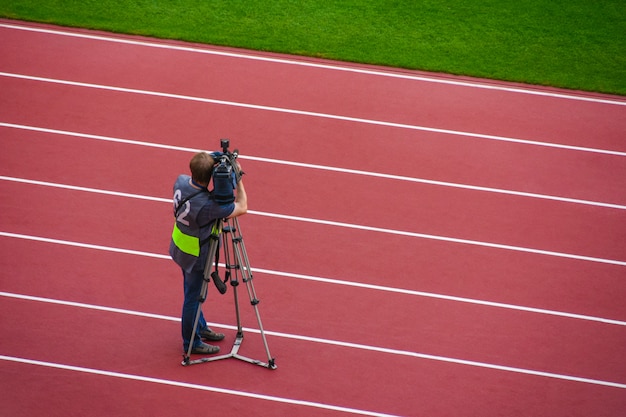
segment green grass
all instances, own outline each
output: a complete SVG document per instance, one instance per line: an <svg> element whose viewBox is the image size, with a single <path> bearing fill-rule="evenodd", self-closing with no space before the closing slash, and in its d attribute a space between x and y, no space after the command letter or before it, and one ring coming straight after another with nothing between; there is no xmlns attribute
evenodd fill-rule
<svg viewBox="0 0 626 417"><path fill-rule="evenodd" d="M132 2L119 0L0 0L0 15L5 17L143 35L358 62L482 77L626 95L626 2L622 0L284 0L141 0Z"/></svg>

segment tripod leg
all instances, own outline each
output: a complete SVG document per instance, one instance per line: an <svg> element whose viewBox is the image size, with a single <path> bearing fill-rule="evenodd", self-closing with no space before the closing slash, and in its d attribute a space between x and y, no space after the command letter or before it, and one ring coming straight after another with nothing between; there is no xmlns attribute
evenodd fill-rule
<svg viewBox="0 0 626 417"><path fill-rule="evenodd" d="M191 344L183 365L188 365L215 361L224 359L233 358L271 369L277 369L275 361L271 356L261 321L257 305L259 303L252 282L251 269L241 235L237 218L225 219L226 227L221 220L215 241L210 248L209 260L214 259L215 251L218 250L219 235L222 231L225 237L223 246L227 273L233 289L238 331L232 350L229 354L190 361ZM267 363L241 355L238 352L243 340L243 329L239 310L238 289L239 282L238 275L241 270L243 281L246 285L250 300L255 312L268 359ZM207 286L211 265L208 260L205 270L205 286ZM200 311L199 306L194 327L194 335L196 329ZM232 259L230 249L233 251L234 259ZM234 222L231 227L230 221Z"/></svg>
<svg viewBox="0 0 626 417"><path fill-rule="evenodd" d="M229 223L231 219L226 219L227 224L224 228L224 246L223 244L225 259L225 264L228 276L230 277L230 283L233 288L233 292L235 309L237 326L237 337L243 337L242 326L238 298L238 286L239 284L237 271L238 267L237 259L235 264L231 263L232 258L230 250L234 250L234 230ZM236 273L232 273L233 269Z"/></svg>
<svg viewBox="0 0 626 417"><path fill-rule="evenodd" d="M256 294L253 283L253 277L247 253L239 225L238 218L233 219L234 230L231 231L232 235L233 251L234 252L237 264L242 274L242 279L246 286L251 304L253 306L260 332L268 359L268 367L271 369L276 369L275 360L271 355L263 327L258 307L259 301Z"/></svg>
<svg viewBox="0 0 626 417"><path fill-rule="evenodd" d="M204 278L200 294L199 301L195 316L193 328L187 350L182 363L185 366L190 364L190 357L194 341L198 327L199 320L201 313L203 304L206 299L208 288L208 283L210 279L212 267L214 263L219 244L219 236L222 230L223 220L220 219L215 222L211 233L209 251L204 270Z"/></svg>

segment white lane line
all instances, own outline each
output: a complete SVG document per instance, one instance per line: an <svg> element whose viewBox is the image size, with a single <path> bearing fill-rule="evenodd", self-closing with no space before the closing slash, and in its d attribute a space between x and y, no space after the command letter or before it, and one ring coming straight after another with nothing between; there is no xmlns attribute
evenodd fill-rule
<svg viewBox="0 0 626 417"><path fill-rule="evenodd" d="M241 159L273 164L290 166L365 176L424 184L483 192L539 199L609 208L626 210L626 205L617 204L549 195L511 190L432 180L420 178L358 170L289 161L244 155L240 155ZM1 122L0 127L17 129L66 136L90 139L148 147L187 152L199 152L203 150L198 149L140 141L82 133Z"/></svg>
<svg viewBox="0 0 626 417"><path fill-rule="evenodd" d="M140 317L156 319L169 321L180 322L180 317L175 317L157 314L124 309L77 302L27 295L0 291L0 296L8 298L52 304L80 308L128 315ZM214 323L210 323L218 327L227 328L231 330L236 330L236 326L230 326ZM247 329L252 331L255 329Z"/></svg>
<svg viewBox="0 0 626 417"><path fill-rule="evenodd" d="M135 255L154 258L171 260L171 258L167 255L157 254L143 251L139 251L127 249L96 245L85 243L75 242L57 239L34 236L0 231L0 236L22 239L68 246L84 248L117 253Z"/></svg>
<svg viewBox="0 0 626 417"><path fill-rule="evenodd" d="M401 294L478 305L554 316L602 323L621 326L626 326L626 322L618 320L572 313L516 305L433 293L397 288L389 286L383 286L305 275L253 267L252 272L258 273L325 283ZM0 236L60 245L142 256L166 260L170 260L169 256L165 255L133 250L96 245L50 238L5 232L0 231Z"/></svg>
<svg viewBox="0 0 626 417"><path fill-rule="evenodd" d="M157 384L212 392L216 393L236 396L287 404L306 407L329 410L351 414L375 417L400 417L400 416L377 412L333 405L310 401L292 399L281 397L223 388L212 386L189 383L164 379L90 368L76 366L9 356L4 355L0 355L0 360L18 363L45 367L89 374Z"/></svg>
<svg viewBox="0 0 626 417"><path fill-rule="evenodd" d="M581 255L510 245L428 234L361 225L319 219L315 219L275 213L271 213L252 210L248 210L248 214L294 221L338 227L373 232L431 240L462 244L527 253L585 261L616 265L621 266L626 266L626 261L617 260ZM84 187L69 186L61 184L16 178L4 176L0 176L0 180L24 183L43 186L109 195L171 203L170 199L137 195Z"/></svg>
<svg viewBox="0 0 626 417"><path fill-rule="evenodd" d="M435 235L389 229L331 221L314 219L295 216L261 212L257 211L248 211L248 213L263 216L283 219L304 222L334 226L367 231L425 239L439 241L491 248L549 256L578 260L602 263L622 266L626 266L626 261L616 260L580 255L516 246L464 239Z"/></svg>
<svg viewBox="0 0 626 417"><path fill-rule="evenodd" d="M420 291L404 289L387 286L376 285L328 278L318 277L259 268L251 268L254 272L281 277L285 277L305 280L374 290L415 296L485 306L541 314L574 319L583 320L622 326L626 326L626 321L617 320L585 315L545 309L489 301Z"/></svg>
<svg viewBox="0 0 626 417"><path fill-rule="evenodd" d="M214 49L210 49L210 45L203 47L187 47L173 44L142 41L125 38L32 27L20 26L12 24L0 23L0 27L16 30L28 31L54 35L86 39L130 45L211 55L289 65L316 68L326 70L348 72L376 76L450 85L455 86L500 91L511 93L524 94L571 100L623 106L626 106L626 102L615 99L586 96L548 91L530 85L526 88L507 86L493 82L463 81L437 76L418 75L403 73L398 69L390 68L386 71L361 68L354 66L334 64L325 64L318 62L313 62L304 57L293 57L292 59L255 55L252 51L246 54Z"/></svg>
<svg viewBox="0 0 626 417"><path fill-rule="evenodd" d="M137 194L112 191L108 190L62 184L12 177L0 175L0 181L7 181L33 185L64 189L68 190L86 192L120 197L153 201L159 202L172 203L172 199L141 195Z"/></svg>
<svg viewBox="0 0 626 417"><path fill-rule="evenodd" d="M297 115L360 123L395 128L429 132L434 133L512 143L594 153L622 156L626 156L626 152L568 145L562 144L535 141L501 136L483 134L399 123L322 113L270 106L259 105L176 94L104 85L71 81L4 72L0 72L0 76L26 80L102 90L167 98L250 109Z"/></svg>
<svg viewBox="0 0 626 417"><path fill-rule="evenodd" d="M336 346L382 353L416 358L456 364L489 369L564 380L626 389L626 384L580 377L506 366L467 360L420 353L415 352L360 344L340 341L264 330L267 335L295 340ZM17 299L61 305L66 305L72 307L84 308L158 319L165 318L170 321L180 321L178 318L136 312L129 310L117 309L52 299L4 292L0 292L0 296ZM235 326L226 326L222 324L209 323L210 326L234 330ZM261 333L258 329L244 328L248 332Z"/></svg>

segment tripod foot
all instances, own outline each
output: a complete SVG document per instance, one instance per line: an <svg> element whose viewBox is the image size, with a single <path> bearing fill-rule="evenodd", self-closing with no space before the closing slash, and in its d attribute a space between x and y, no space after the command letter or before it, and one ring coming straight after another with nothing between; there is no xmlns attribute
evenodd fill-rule
<svg viewBox="0 0 626 417"><path fill-rule="evenodd" d="M271 358L268 362L268 369L274 370L277 369L277 365L275 363L275 358Z"/></svg>

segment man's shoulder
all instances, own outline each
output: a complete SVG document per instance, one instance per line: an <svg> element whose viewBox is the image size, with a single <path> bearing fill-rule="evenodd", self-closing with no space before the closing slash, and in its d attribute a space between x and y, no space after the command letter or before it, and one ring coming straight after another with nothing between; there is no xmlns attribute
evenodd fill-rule
<svg viewBox="0 0 626 417"><path fill-rule="evenodd" d="M177 183L181 182L188 183L191 178L189 175L185 174L181 174L177 177L176 182Z"/></svg>
<svg viewBox="0 0 626 417"><path fill-rule="evenodd" d="M192 178L188 175L182 174L177 177L177 178L174 184L174 188L183 190L181 189L191 188L190 182L190 178Z"/></svg>

